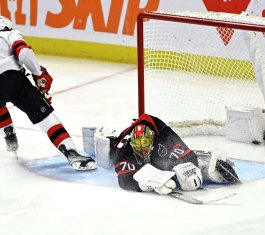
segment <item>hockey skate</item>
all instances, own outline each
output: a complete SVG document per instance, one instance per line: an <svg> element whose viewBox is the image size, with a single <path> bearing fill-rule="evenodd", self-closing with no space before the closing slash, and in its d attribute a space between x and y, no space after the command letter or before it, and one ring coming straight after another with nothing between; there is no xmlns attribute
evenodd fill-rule
<svg viewBox="0 0 265 235"><path fill-rule="evenodd" d="M75 170L80 171L84 171L93 170L97 168L95 161L90 157L86 157L81 155L75 150L73 149L67 150L65 144L64 146L63 144L59 146L59 149L64 155L67 159L69 163L72 167Z"/></svg>
<svg viewBox="0 0 265 235"><path fill-rule="evenodd" d="M12 151L15 152L18 148L18 142L17 137L13 130L13 127L11 126L9 126L4 128L4 131L6 135L5 140L7 145L7 149L8 151Z"/></svg>

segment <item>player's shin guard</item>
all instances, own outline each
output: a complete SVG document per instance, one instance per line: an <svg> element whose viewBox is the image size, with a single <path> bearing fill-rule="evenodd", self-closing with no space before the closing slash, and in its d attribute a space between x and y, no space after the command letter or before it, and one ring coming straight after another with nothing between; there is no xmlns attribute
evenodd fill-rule
<svg viewBox="0 0 265 235"><path fill-rule="evenodd" d="M51 141L55 146L57 148L61 151L68 160L69 164L76 170L91 170L96 168L96 166L95 162L92 158L83 156L78 153L74 144L70 137L70 136L64 127L60 122L56 116L53 113L49 115L49 116L39 123L40 128L45 132L46 132L48 136Z"/></svg>
<svg viewBox="0 0 265 235"><path fill-rule="evenodd" d="M66 145L67 149L73 148L75 149L74 143L72 141L69 134L56 116L55 114L51 113L51 114L39 123L38 124L43 132L47 133L48 136L50 140L57 149L61 143L65 142L63 143Z"/></svg>
<svg viewBox="0 0 265 235"><path fill-rule="evenodd" d="M13 125L11 117L9 112L7 108L6 107L2 107L1 109L0 107L0 133L4 138L6 142L8 151L16 151L18 148L18 142L14 126Z"/></svg>

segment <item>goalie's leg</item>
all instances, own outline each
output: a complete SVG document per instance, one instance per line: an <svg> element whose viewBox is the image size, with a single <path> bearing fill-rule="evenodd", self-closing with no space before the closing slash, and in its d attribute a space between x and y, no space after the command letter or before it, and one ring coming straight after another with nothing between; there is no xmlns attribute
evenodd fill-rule
<svg viewBox="0 0 265 235"><path fill-rule="evenodd" d="M216 150L218 151L209 152L201 151L195 151L199 159L199 167L202 171L203 179L206 181L220 183L240 183L240 180L233 167L233 162L229 159L227 157L226 153L221 151Z"/></svg>
<svg viewBox="0 0 265 235"><path fill-rule="evenodd" d="M222 160L217 160L216 164L216 168L221 174L226 181L230 183L241 183L238 176L232 166L228 163Z"/></svg>

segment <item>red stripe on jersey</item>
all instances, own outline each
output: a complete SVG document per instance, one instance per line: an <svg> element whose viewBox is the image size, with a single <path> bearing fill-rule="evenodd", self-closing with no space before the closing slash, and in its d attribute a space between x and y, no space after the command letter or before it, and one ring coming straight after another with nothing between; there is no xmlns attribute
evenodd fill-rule
<svg viewBox="0 0 265 235"><path fill-rule="evenodd" d="M173 151L178 148L181 147L181 144L178 144L174 145L172 148L171 146L171 151Z"/></svg>
<svg viewBox="0 0 265 235"><path fill-rule="evenodd" d="M136 172L136 170L126 170L122 171L119 171L117 172L118 176L121 175L129 173Z"/></svg>
<svg viewBox="0 0 265 235"><path fill-rule="evenodd" d="M188 149L184 151L185 152L177 157L182 158L185 156L192 151L189 149Z"/></svg>
<svg viewBox="0 0 265 235"><path fill-rule="evenodd" d="M31 49L31 47L27 45L25 41L23 40L17 40L19 41L15 41L12 45L12 49L14 54L17 59L19 56L20 51L25 48Z"/></svg>

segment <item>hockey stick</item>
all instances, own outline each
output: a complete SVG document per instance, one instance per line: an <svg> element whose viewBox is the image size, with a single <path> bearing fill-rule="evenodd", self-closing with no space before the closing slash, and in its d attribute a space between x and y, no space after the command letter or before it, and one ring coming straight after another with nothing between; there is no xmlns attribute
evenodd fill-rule
<svg viewBox="0 0 265 235"><path fill-rule="evenodd" d="M186 195L184 193L176 191L173 192L168 195L170 195L176 198L184 201L188 203L195 204L207 204L215 202L226 199L233 196L237 194L238 193L235 193L218 198L209 200L203 200L197 199L193 197Z"/></svg>

